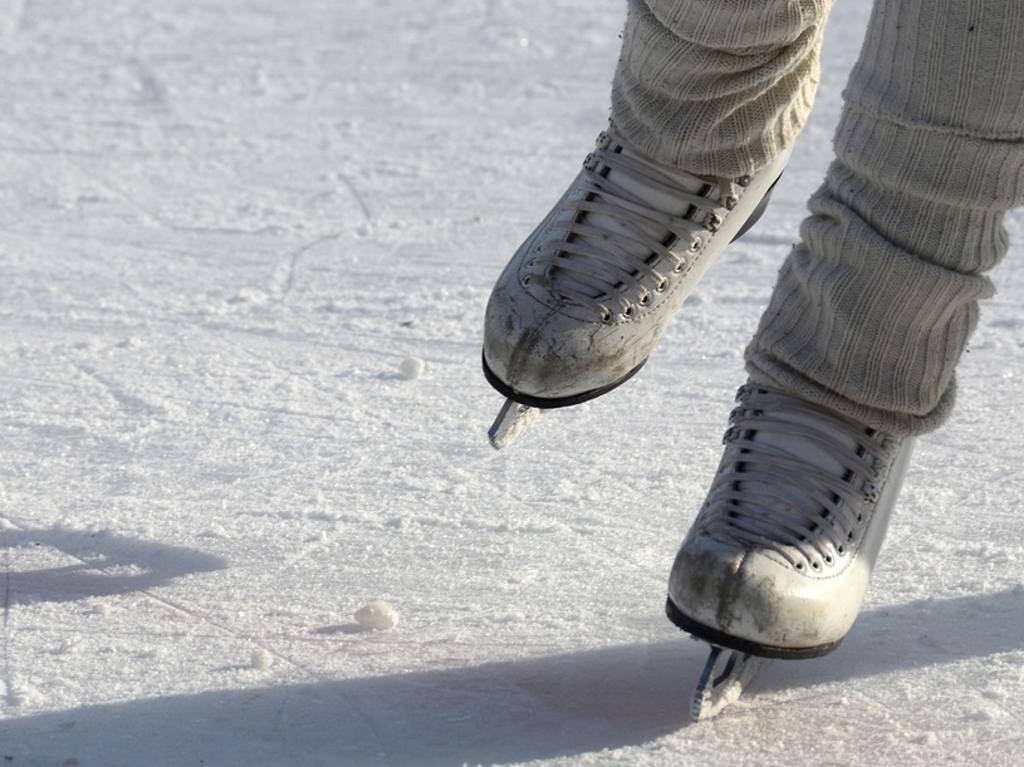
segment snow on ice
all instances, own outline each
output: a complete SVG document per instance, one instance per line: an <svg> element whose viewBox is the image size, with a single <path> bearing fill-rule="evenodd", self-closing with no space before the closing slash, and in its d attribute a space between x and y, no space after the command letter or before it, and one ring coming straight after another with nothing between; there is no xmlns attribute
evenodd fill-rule
<svg viewBox="0 0 1024 767"><path fill-rule="evenodd" d="M400 366L400 373L402 377L408 380L415 380L422 376L425 369L425 363L422 359L414 357L404 359Z"/></svg>
<svg viewBox="0 0 1024 767"><path fill-rule="evenodd" d="M399 614L392 604L382 600L375 600L368 603L355 612L354 617L359 626L367 630L378 631L393 630L399 622Z"/></svg>
<svg viewBox="0 0 1024 767"><path fill-rule="evenodd" d="M267 650L263 648L258 648L251 653L250 664L254 669L260 670L264 670L270 667L273 663L273 655Z"/></svg>

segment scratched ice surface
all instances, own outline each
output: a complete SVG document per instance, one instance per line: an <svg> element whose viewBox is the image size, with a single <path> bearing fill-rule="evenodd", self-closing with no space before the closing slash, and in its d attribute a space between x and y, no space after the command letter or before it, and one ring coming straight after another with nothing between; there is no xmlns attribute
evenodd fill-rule
<svg viewBox="0 0 1024 767"><path fill-rule="evenodd" d="M497 454L485 432L502 401L478 371L483 303L502 264L570 180L604 120L624 9L618 2L271 0L0 0L0 632L0 764L29 765L661 765L1017 764L1024 749L1024 619L1020 377L1024 355L1024 217L1010 218L1013 246L962 367L960 407L947 429L923 440L862 618L842 647L827 659L774 665L724 718L690 726L687 706L704 654L661 616L665 578L675 549L702 500L742 368L740 355L827 162L842 87L866 23L866 3L839 3L829 28L819 105L762 224L727 253L685 308L646 370L625 388L581 407L546 415L519 445ZM380 598L401 614L394 631L362 631L353 613ZM419 377L402 375L408 358L425 361Z"/></svg>

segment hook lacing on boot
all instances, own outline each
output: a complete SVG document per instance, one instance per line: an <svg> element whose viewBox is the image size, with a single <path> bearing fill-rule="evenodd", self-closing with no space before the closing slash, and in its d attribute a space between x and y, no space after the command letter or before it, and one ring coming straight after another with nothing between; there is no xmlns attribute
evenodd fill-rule
<svg viewBox="0 0 1024 767"><path fill-rule="evenodd" d="M877 499L880 473L897 445L892 437L860 425L818 405L784 394L749 385L740 388L724 441L729 448L696 524L701 532L751 548L774 551L796 569L819 572L834 565L856 547L871 506Z"/></svg>
<svg viewBox="0 0 1024 767"><path fill-rule="evenodd" d="M568 201L549 228L549 237L535 248L526 280L551 291L555 298L589 308L604 322L631 318L653 301L653 294L665 292L673 276L683 273L736 203L750 177L735 179L695 175L655 161L631 149L612 126L599 136L595 150L584 161L583 195ZM675 215L644 200L667 196L684 212ZM644 197L635 192L638 183L644 188Z"/></svg>

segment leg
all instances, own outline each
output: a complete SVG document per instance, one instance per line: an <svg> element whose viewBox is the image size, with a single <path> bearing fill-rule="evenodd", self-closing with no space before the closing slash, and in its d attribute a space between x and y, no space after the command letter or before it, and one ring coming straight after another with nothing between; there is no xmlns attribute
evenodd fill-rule
<svg viewBox="0 0 1024 767"><path fill-rule="evenodd" d="M561 200L520 247L495 285L486 311L483 364L488 381L509 400L492 430L492 444L499 448L523 431L525 413L511 404L539 408L565 407L599 396L628 380L646 361L686 297L729 242L754 221L787 159L787 150L808 114L816 82L821 29L831 0L632 0L614 89L612 123Z"/></svg>
<svg viewBox="0 0 1024 767"><path fill-rule="evenodd" d="M662 162L696 172L732 176L751 173L792 144L810 112L819 77L819 53L823 28L833 0L631 0L620 61L614 78L612 119L631 143Z"/></svg>
<svg viewBox="0 0 1024 767"><path fill-rule="evenodd" d="M999 261L1007 247L1002 222L1005 211L1024 202L1024 50L1019 44L1024 32L1024 5L1010 0L877 0L861 57L850 78L845 109L835 140L836 159L822 188L810 199L811 216L802 224L802 240L783 266L771 303L746 354L752 380L824 405L891 434L915 434L936 428L948 417L955 395L954 368L978 319L978 300L993 293L985 273Z"/></svg>
<svg viewBox="0 0 1024 767"><path fill-rule="evenodd" d="M725 453L702 510L678 553L669 582L669 616L682 628L713 643L760 655L793 659L828 652L842 640L857 615L911 456L912 436L941 424L953 402L953 370L977 318L977 301L992 291L983 274L1005 254L1004 212L1024 201L1024 53L1017 44L1024 30L1024 5L1008 0L877 0L860 60L851 76L846 107L836 138L836 158L802 228L803 243L790 254L746 360L752 383L741 388L726 439Z"/></svg>

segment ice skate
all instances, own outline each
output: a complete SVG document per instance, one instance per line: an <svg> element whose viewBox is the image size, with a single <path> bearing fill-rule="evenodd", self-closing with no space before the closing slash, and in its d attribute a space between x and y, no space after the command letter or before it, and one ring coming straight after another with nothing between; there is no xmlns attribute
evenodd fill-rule
<svg viewBox="0 0 1024 767"><path fill-rule="evenodd" d="M707 718L735 699L759 664L749 664L749 658L801 659L824 655L837 647L857 617L909 461L913 440L895 438L865 427L822 407L783 393L749 385L740 388L725 439L726 449L703 507L679 551L670 574L667 613L674 624L714 648L694 699L694 718ZM728 668L714 672L723 662Z"/></svg>
<svg viewBox="0 0 1024 767"><path fill-rule="evenodd" d="M741 235L760 217L789 154L785 152L754 175L734 179L695 175L656 162L630 147L612 126L598 137L596 147L565 194L518 250L496 282L486 310L482 366L489 382L510 401L537 410L574 405L604 394L630 378L644 364L688 294L729 242ZM506 406L491 432L499 431L510 413ZM497 448L511 441L491 439Z"/></svg>

